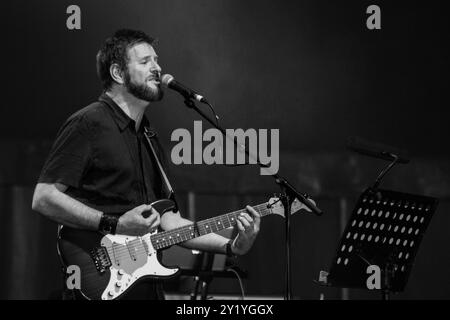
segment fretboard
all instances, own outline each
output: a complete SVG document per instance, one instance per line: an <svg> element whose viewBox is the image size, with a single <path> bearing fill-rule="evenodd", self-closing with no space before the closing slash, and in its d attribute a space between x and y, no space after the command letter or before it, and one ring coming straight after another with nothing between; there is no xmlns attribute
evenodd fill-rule
<svg viewBox="0 0 450 320"><path fill-rule="evenodd" d="M212 218L207 219L181 227L152 235L151 240L153 247L158 250L201 236L214 232L217 232L227 228L232 227L236 224L236 217L243 212L247 212L245 209L240 210L228 213ZM272 213L271 209L268 207L268 203L264 203L252 207L263 217Z"/></svg>

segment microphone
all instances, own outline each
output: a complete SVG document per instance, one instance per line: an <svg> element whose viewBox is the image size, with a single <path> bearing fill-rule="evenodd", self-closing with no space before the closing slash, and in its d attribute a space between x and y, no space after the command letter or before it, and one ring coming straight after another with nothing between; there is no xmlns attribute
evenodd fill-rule
<svg viewBox="0 0 450 320"><path fill-rule="evenodd" d="M161 81L163 85L171 89L176 91L182 95L187 99L191 98L204 103L208 103L206 99L205 98L194 91L181 84L180 82L176 81L172 75L168 74L164 74L161 78Z"/></svg>
<svg viewBox="0 0 450 320"><path fill-rule="evenodd" d="M361 154L368 156L385 160L390 161L394 160L393 154L398 157L397 163L407 163L410 161L407 156L405 151L389 146L378 143L370 142L361 138L357 137L350 137L347 141L347 148Z"/></svg>

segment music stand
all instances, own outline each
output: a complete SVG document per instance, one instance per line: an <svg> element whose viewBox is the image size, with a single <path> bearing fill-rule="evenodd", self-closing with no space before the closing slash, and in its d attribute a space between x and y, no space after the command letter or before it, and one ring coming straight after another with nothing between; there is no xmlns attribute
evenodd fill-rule
<svg viewBox="0 0 450 320"><path fill-rule="evenodd" d="M381 271L381 288L384 299L389 299L389 292L400 292L404 290L412 268L414 260L423 237L438 204L438 200L435 198L398 192L389 190L368 188L361 195L346 227L341 239L334 259L329 274L321 274L321 284L338 287L369 289L367 283L370 274L367 269L371 264L379 267Z"/></svg>

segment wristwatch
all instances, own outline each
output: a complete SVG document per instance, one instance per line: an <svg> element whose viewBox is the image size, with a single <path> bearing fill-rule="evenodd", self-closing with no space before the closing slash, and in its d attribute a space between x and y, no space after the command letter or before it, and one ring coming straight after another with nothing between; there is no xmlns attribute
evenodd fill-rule
<svg viewBox="0 0 450 320"><path fill-rule="evenodd" d="M98 231L108 234L115 234L119 218L118 216L103 213L101 217L98 229Z"/></svg>
<svg viewBox="0 0 450 320"><path fill-rule="evenodd" d="M237 256L233 253L232 249L232 246L233 240L230 240L226 245L226 256L229 257L235 257Z"/></svg>

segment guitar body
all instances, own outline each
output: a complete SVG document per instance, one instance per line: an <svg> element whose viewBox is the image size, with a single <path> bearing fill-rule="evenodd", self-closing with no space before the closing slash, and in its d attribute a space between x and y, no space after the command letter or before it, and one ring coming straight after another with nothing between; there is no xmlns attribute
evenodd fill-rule
<svg viewBox="0 0 450 320"><path fill-rule="evenodd" d="M137 281L147 278L166 278L175 276L178 272L178 268L166 268L159 262L157 251L152 245L151 236L157 233L157 229L153 232L140 237L120 235L103 235L98 232L61 227L57 244L59 254L66 268L73 265L80 267L80 287L79 292L84 298L94 300L113 300L124 296ZM169 200L158 200L151 205L161 214L174 209L174 203Z"/></svg>

